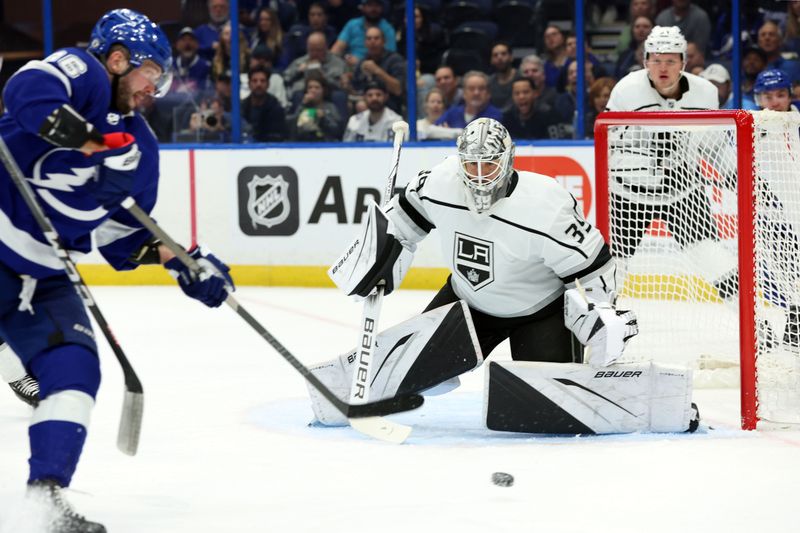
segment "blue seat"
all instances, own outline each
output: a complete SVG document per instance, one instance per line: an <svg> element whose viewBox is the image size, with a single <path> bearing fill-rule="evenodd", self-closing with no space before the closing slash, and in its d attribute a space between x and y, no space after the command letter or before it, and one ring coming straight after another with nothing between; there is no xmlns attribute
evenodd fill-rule
<svg viewBox="0 0 800 533"><path fill-rule="evenodd" d="M491 0L451 0L445 4L443 11L443 18L446 27L450 29L455 28L464 22L478 20L489 17L492 7Z"/></svg>
<svg viewBox="0 0 800 533"><path fill-rule="evenodd" d="M463 49L482 51L488 56L492 44L497 37L498 33L498 26L494 22L482 20L475 20L462 23L451 32L450 37L450 48Z"/></svg>
<svg viewBox="0 0 800 533"><path fill-rule="evenodd" d="M534 6L532 0L499 0L496 4L494 10L495 19L500 27L503 38L509 42L514 46L532 46L535 42L535 37L534 26L531 22L534 15Z"/></svg>

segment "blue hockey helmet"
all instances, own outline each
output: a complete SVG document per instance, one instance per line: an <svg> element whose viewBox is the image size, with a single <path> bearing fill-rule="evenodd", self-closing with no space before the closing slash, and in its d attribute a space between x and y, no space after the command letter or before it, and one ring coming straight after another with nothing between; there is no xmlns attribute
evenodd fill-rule
<svg viewBox="0 0 800 533"><path fill-rule="evenodd" d="M172 76L172 50L168 39L162 30L146 16L136 11L129 9L114 9L103 15L93 28L88 51L103 58L114 44L120 44L126 47L130 54L130 64L135 68L141 66L146 60L150 60L159 66L162 71L161 77L156 81L156 96L163 96L170 87Z"/></svg>
<svg viewBox="0 0 800 533"><path fill-rule="evenodd" d="M763 93L769 91L783 89L791 90L791 81L788 76L783 70L777 69L766 69L759 73L755 81L753 88L755 94Z"/></svg>

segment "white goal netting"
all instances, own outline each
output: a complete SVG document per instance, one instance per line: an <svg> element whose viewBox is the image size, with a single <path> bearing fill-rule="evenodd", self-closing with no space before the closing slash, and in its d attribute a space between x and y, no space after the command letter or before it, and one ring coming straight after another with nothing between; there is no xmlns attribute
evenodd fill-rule
<svg viewBox="0 0 800 533"><path fill-rule="evenodd" d="M695 386L738 386L740 369L740 294L754 294L747 299L754 312L757 410L760 419L800 424L800 246L800 113L756 112L749 144L737 140L737 126L730 120L701 125L681 123L681 112L654 125L608 126L609 241L618 266L619 307L634 309L639 317L640 334L629 345L625 356L633 360L649 359L685 363L695 368ZM753 257L755 268L740 277L739 244L740 215L753 223L753 240L742 248ZM753 192L752 208L739 213L739 195L745 186ZM737 156L741 149L753 153L753 168L742 168Z"/></svg>

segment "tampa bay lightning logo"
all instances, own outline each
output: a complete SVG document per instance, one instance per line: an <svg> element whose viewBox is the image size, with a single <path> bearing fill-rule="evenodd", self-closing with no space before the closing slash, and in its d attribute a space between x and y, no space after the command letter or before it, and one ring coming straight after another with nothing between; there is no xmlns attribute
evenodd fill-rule
<svg viewBox="0 0 800 533"><path fill-rule="evenodd" d="M41 199L48 207L69 218L82 221L97 221L109 213L103 208L88 194L74 194L96 179L96 168L84 154L78 150L62 148L56 148L46 153L35 162L33 170L33 176L29 181Z"/></svg>

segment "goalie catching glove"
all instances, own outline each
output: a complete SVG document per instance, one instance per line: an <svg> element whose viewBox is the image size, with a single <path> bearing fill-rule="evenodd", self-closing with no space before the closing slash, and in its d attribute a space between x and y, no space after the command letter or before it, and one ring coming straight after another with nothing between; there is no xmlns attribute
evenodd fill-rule
<svg viewBox="0 0 800 533"><path fill-rule="evenodd" d="M394 225L374 202L368 207L368 217L362 231L328 271L328 275L338 288L348 295L355 296L368 297L379 284L384 287L384 294L388 294L398 287L405 275L413 259L414 244L402 242L396 237Z"/></svg>
<svg viewBox="0 0 800 533"><path fill-rule="evenodd" d="M585 347L590 348L590 364L595 368L611 365L620 358L628 341L638 333L637 317L633 311L615 309L612 296L602 291L595 291L588 288L584 291L577 289L568 289L565 293L565 325ZM595 292L600 292L602 300L593 298Z"/></svg>

